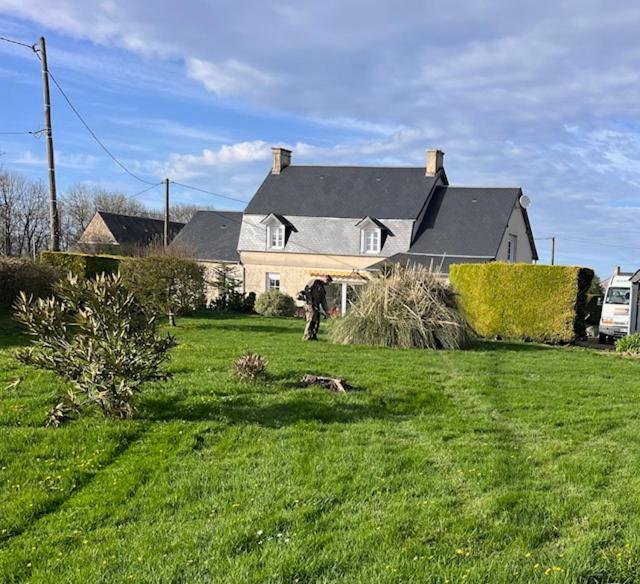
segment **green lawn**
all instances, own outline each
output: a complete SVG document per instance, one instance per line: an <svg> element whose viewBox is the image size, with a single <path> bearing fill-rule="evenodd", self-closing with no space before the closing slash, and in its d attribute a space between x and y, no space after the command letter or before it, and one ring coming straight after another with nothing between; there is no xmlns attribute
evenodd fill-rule
<svg viewBox="0 0 640 584"><path fill-rule="evenodd" d="M324 337L316 344L301 343L302 322L254 317L181 319L176 332L179 342L170 365L175 379L163 386L152 386L140 401L140 419L128 422L106 421L94 413L57 430L42 427L44 416L61 384L53 375L21 367L10 352L25 340L5 316L0 324L0 582L230 582L234 583L539 582L639 582L640 574L640 362L582 349L552 348L529 344L483 343L466 352L436 352L333 346ZM249 348L268 358L272 379L258 386L239 385L230 374L232 360ZM305 372L344 375L356 388L347 397L296 385ZM20 376L18 387L5 387Z"/></svg>

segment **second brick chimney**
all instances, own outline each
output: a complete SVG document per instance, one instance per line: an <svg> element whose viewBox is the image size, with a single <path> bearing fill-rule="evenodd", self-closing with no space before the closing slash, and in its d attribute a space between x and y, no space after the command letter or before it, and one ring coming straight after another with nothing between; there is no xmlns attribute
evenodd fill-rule
<svg viewBox="0 0 640 584"><path fill-rule="evenodd" d="M428 149L426 152L426 176L432 177L436 175L438 171L444 169L444 152L440 150L436 149Z"/></svg>
<svg viewBox="0 0 640 584"><path fill-rule="evenodd" d="M292 151L284 148L278 147L272 147L272 174L280 174L283 169L291 164Z"/></svg>

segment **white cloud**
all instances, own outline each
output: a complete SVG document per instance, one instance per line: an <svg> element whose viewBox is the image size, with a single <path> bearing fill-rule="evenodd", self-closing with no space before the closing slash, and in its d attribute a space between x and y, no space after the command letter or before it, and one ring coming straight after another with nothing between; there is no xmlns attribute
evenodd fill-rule
<svg viewBox="0 0 640 584"><path fill-rule="evenodd" d="M190 78L200 82L209 90L220 96L235 95L247 96L252 95L264 87L273 83L272 76L233 59L228 60L222 63L216 63L195 58L190 57L186 59L186 68L187 74Z"/></svg>

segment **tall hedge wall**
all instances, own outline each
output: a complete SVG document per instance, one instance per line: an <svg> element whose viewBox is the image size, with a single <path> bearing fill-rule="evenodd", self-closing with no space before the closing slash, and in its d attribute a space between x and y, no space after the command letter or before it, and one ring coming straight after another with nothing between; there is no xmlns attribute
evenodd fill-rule
<svg viewBox="0 0 640 584"><path fill-rule="evenodd" d="M41 264L53 268L63 275L70 272L77 276L89 278L101 273L105 273L110 274L118 271L121 263L125 258L115 256L86 254L69 252L55 252L47 251L41 253L40 260Z"/></svg>
<svg viewBox="0 0 640 584"><path fill-rule="evenodd" d="M524 264L512 264L496 262L483 264L463 264L451 265L450 280L459 297L460 304L471 326L480 336L530 340L552 343L569 342L585 334L586 294L594 274L589 268Z"/></svg>

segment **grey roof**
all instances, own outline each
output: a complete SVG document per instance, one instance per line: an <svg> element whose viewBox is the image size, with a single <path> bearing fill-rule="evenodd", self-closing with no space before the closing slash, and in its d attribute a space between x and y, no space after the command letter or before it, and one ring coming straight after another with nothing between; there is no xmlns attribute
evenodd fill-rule
<svg viewBox="0 0 640 584"><path fill-rule="evenodd" d="M431 254L414 254L410 253L399 253L392 256L367 267L367 270L378 270L385 266L398 264L404 267L416 265L429 268L439 273L448 274L451 264L468 263L486 263L493 260L489 258L483 258L459 256L454 257Z"/></svg>
<svg viewBox="0 0 640 584"><path fill-rule="evenodd" d="M414 240L409 252L417 253L495 257L512 213L522 192L520 188L498 188L438 186L434 190L422 223L418 226ZM537 256L526 210L522 210L534 258Z"/></svg>
<svg viewBox="0 0 640 584"><path fill-rule="evenodd" d="M195 259L214 260L225 262L239 262L240 258L237 249L240 230L242 222L242 212L228 211L214 211L202 210L196 212L192 218L173 241L171 247L183 246L188 248L190 253Z"/></svg>
<svg viewBox="0 0 640 584"><path fill-rule="evenodd" d="M155 218L127 215L102 211L96 212L99 214L116 240L120 244L124 244L147 245L156 241L162 241L164 230L164 220ZM170 236L173 237L184 227L185 223L174 222L170 222Z"/></svg>
<svg viewBox="0 0 640 584"><path fill-rule="evenodd" d="M416 219L435 182L442 178L425 176L425 168L305 166L293 166L285 167L279 175L269 174L247 206L245 214L266 215L271 213L289 216L348 218L360 219L367 216L383 219Z"/></svg>

